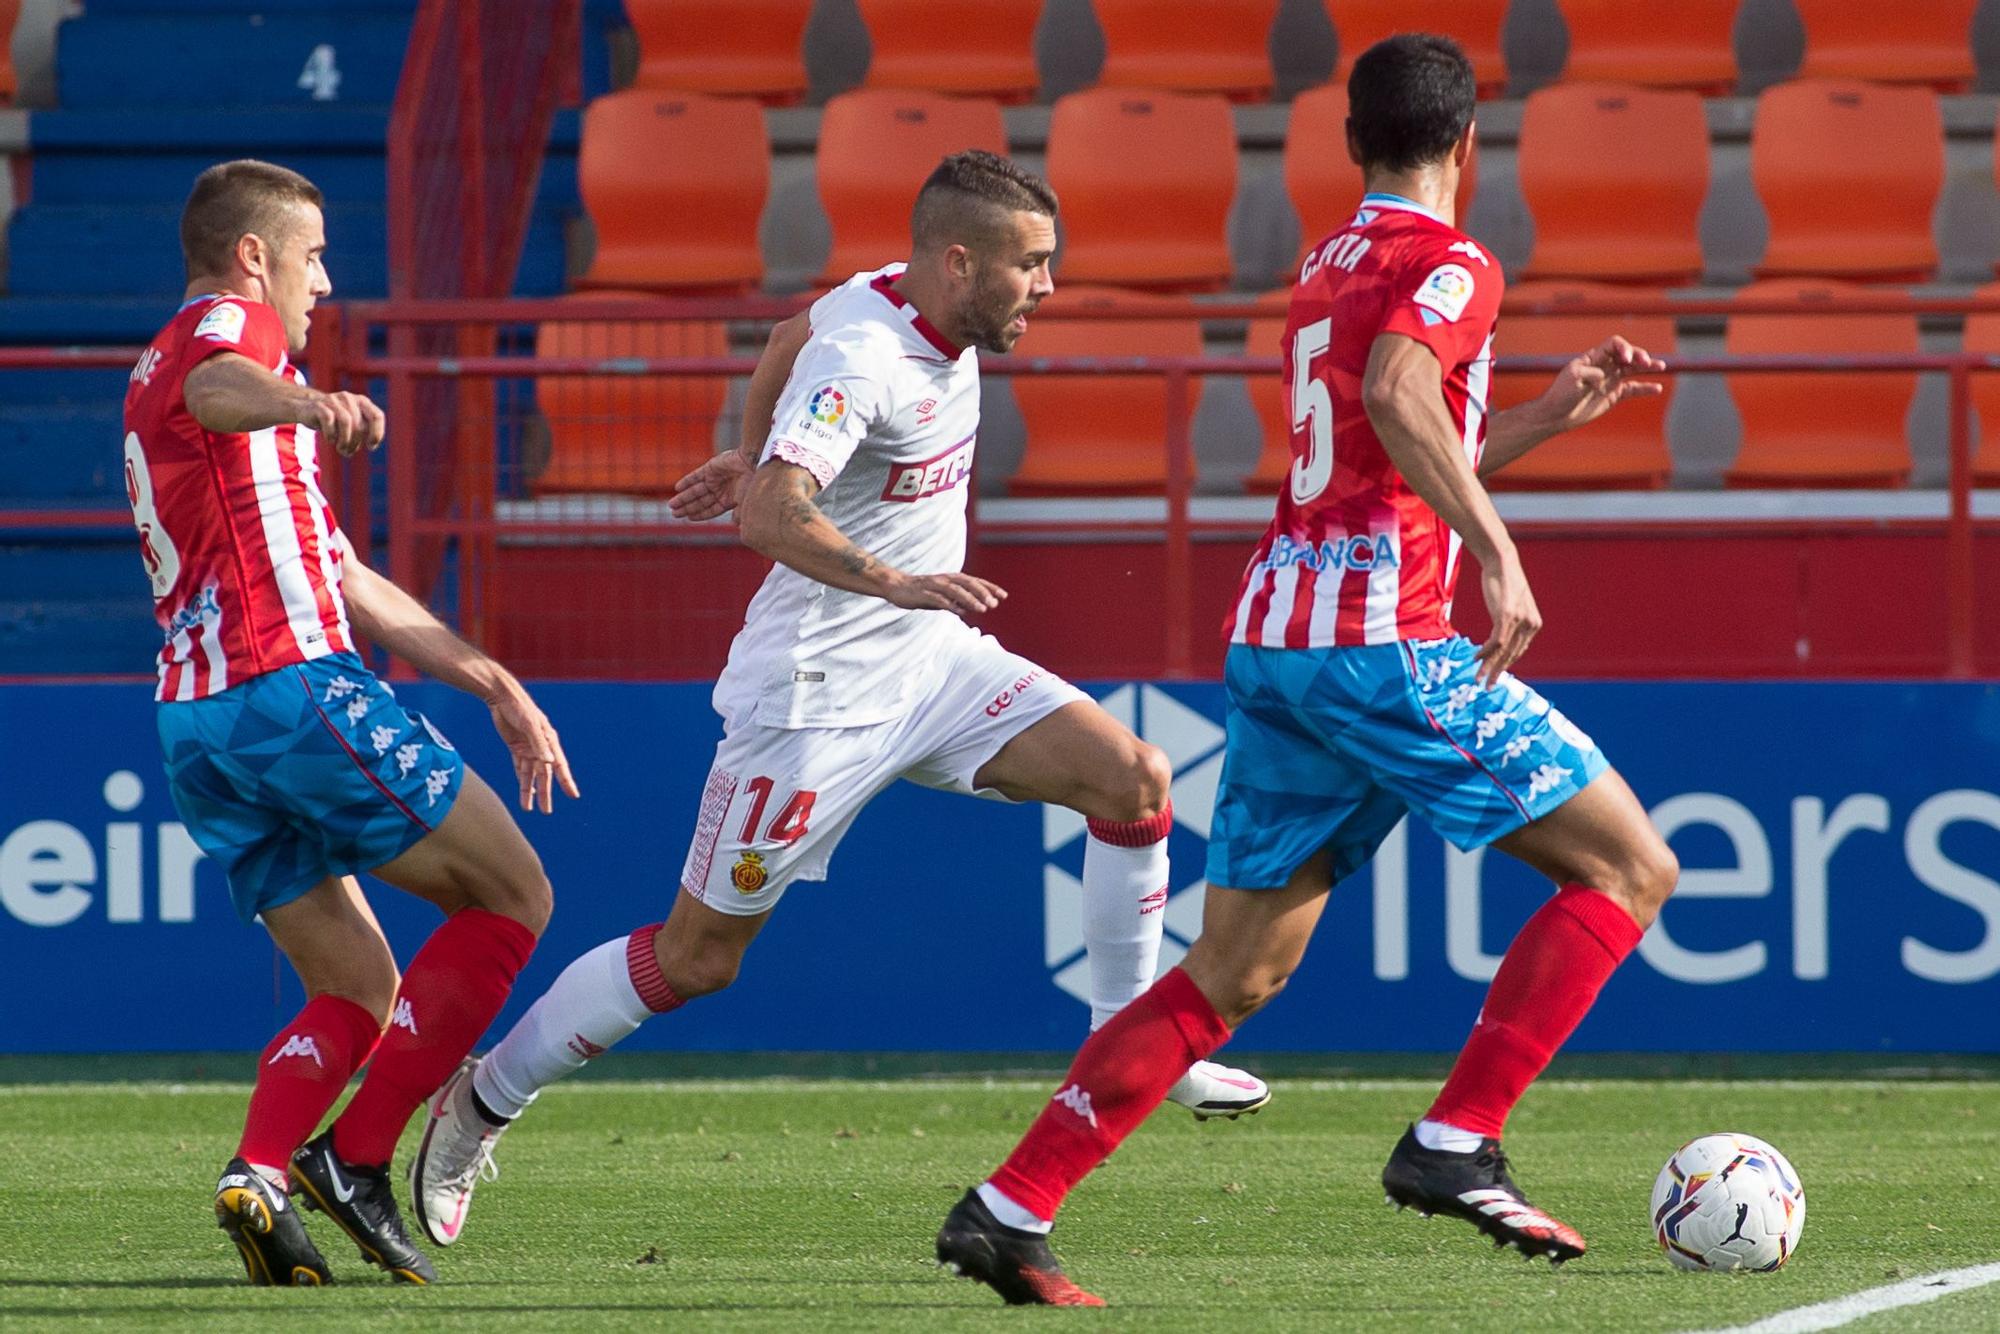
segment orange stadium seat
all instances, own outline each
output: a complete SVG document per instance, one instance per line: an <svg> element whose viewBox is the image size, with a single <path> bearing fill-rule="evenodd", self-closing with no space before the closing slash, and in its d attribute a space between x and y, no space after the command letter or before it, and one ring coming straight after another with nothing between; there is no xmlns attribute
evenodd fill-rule
<svg viewBox="0 0 2000 1334"><path fill-rule="evenodd" d="M715 452L714 434L727 392L726 377L543 375L536 382L537 403L551 430L549 466L531 483L537 493L607 492L662 495L671 492L676 480ZM537 357L726 357L730 352L724 323L659 321L631 323L553 320L540 325L535 343ZM601 292L570 299L577 302L638 297L644 293Z"/></svg>
<svg viewBox="0 0 2000 1334"><path fill-rule="evenodd" d="M1738 78L1732 38L1739 0L1675 0L1671 3L1639 7L1626 0L1558 0L1569 32L1569 52L1563 78L1570 81L1624 83L1655 87L1694 89L1711 95L1727 92Z"/></svg>
<svg viewBox="0 0 2000 1334"><path fill-rule="evenodd" d="M1183 290L1214 290L1226 284L1230 274L1227 221L1237 181L1237 139L1230 105L1221 97L1100 88L1064 96L1052 108L1046 159L1048 179L1060 197L1064 238L1059 264L1061 281Z"/></svg>
<svg viewBox="0 0 2000 1334"><path fill-rule="evenodd" d="M11 55L12 38L21 6L21 0L0 0L0 104L8 104L12 102L17 91L17 78Z"/></svg>
<svg viewBox="0 0 2000 1334"><path fill-rule="evenodd" d="M1435 32L1448 34L1458 42L1472 62L1481 97L1502 93L1509 78L1500 38L1509 0L1324 0L1337 35L1339 62L1335 79L1344 85L1356 58L1377 41L1399 32Z"/></svg>
<svg viewBox="0 0 2000 1334"><path fill-rule="evenodd" d="M1976 73L1971 44L1971 28L1979 0L1924 0L1920 3L1887 4L1877 0L1794 0L1805 31L1805 53L1800 76L1816 78L1840 78L1929 85L1941 91L1963 91Z"/></svg>
<svg viewBox="0 0 2000 1334"><path fill-rule="evenodd" d="M1331 83L1303 91L1292 101L1284 153L1284 173L1287 193L1302 223L1301 257L1327 234L1344 225L1356 210L1363 193L1362 169L1349 158L1346 139L1347 97L1344 84ZM1456 211L1461 227L1469 214L1477 186L1478 154L1476 150L1460 180Z"/></svg>
<svg viewBox="0 0 2000 1334"><path fill-rule="evenodd" d="M727 292L753 288L763 276L757 226L769 191L771 156L761 108L755 101L635 90L598 97L586 107L578 165L580 194L597 232L597 251L579 286Z"/></svg>
<svg viewBox="0 0 2000 1334"><path fill-rule="evenodd" d="M1534 248L1524 276L1676 283L1697 279L1704 267L1697 226L1709 183L1709 140L1702 100L1695 92L1645 89L1621 85L1574 83L1541 88L1526 99L1517 157L1520 186L1534 220Z"/></svg>
<svg viewBox="0 0 2000 1334"><path fill-rule="evenodd" d="M1013 495L1160 493L1166 480L1166 402L1160 375L1086 376L1023 375L1011 381L1026 433L1026 452L1008 487ZM1158 320L1045 318L1034 321L1022 351L1036 357L1193 357L1203 354L1202 328L1196 319L1167 317ZM1060 287L1041 309L1078 311L1142 304L1180 304L1164 298L1112 290ZM1190 382L1189 419L1191 425L1201 389L1199 379Z"/></svg>
<svg viewBox="0 0 2000 1334"><path fill-rule="evenodd" d="M1738 372L1726 377L1742 423L1742 448L1725 478L1731 486L1897 486L1906 482L1912 461L1905 437L1905 420L1918 386L1916 373ZM1916 318L1909 315L1801 315L1735 315L1729 319L1725 345L1728 355L1802 354L1917 354L1920 348ZM1808 304L1871 291L1851 283L1793 279L1753 283L1738 291L1738 300L1796 297Z"/></svg>
<svg viewBox="0 0 2000 1334"><path fill-rule="evenodd" d="M1979 425L1979 443L1974 459L1974 481L1982 487L2000 486L2000 371L1973 372L1971 379L1973 404ZM1974 314L1966 318L1963 337L1963 351L2000 356L2000 314ZM1974 296L1984 300L2000 300L2000 283L1981 288Z"/></svg>
<svg viewBox="0 0 2000 1334"><path fill-rule="evenodd" d="M857 0L871 40L872 56L866 79L866 87L912 89L994 97L1008 103L1032 100L1040 84L1034 49L1034 36L1042 0L958 0L943 6L935 0Z"/></svg>
<svg viewBox="0 0 2000 1334"><path fill-rule="evenodd" d="M1495 474L1489 482L1500 489L1650 489L1665 485L1673 466L1665 429L1669 396L1631 399L1590 425L1550 440ZM1671 316L1590 315L1559 313L1503 316L1496 342L1500 356L1573 356L1616 334L1668 360L1677 352L1675 322ZM1657 292L1586 283L1524 282L1509 289L1507 298L1561 305L1627 296L1657 296ZM1530 400L1543 391L1551 377L1546 371L1496 374L1488 401L1495 412ZM1664 377L1670 394L1675 380Z"/></svg>
<svg viewBox="0 0 2000 1334"><path fill-rule="evenodd" d="M1106 57L1098 83L1103 86L1220 93L1241 101L1268 99L1274 82L1268 43L1279 0L1095 0L1094 9L1105 36Z"/></svg>
<svg viewBox="0 0 2000 1334"><path fill-rule="evenodd" d="M1937 96L1928 89L1888 87L1850 81L1801 80L1768 89L1759 99L1752 134L1750 170L1769 222L1769 243L1757 276L1823 275L1873 281L1914 281L1927 277L1938 261L1931 219L1943 185L1945 169L1943 124Z"/></svg>
<svg viewBox="0 0 2000 1334"><path fill-rule="evenodd" d="M943 157L972 147L1006 154L1007 135L999 104L993 100L956 98L916 91L865 89L836 96L825 105L820 124L817 163L818 195L832 225L833 246L819 281L830 285L908 254L909 216L918 188Z"/></svg>
<svg viewBox="0 0 2000 1334"><path fill-rule="evenodd" d="M635 87L753 96L774 105L800 101L808 85L801 47L813 0L626 0L626 10L641 49Z"/></svg>

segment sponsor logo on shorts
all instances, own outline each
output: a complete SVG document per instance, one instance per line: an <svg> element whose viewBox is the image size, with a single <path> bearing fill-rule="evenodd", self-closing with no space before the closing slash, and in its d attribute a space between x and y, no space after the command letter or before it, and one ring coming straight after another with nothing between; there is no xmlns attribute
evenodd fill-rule
<svg viewBox="0 0 2000 1334"><path fill-rule="evenodd" d="M909 503L954 490L965 484L972 472L975 436L970 436L933 458L893 466L880 498L886 501Z"/></svg>
<svg viewBox="0 0 2000 1334"><path fill-rule="evenodd" d="M1011 687L1002 690L985 709L986 716L997 717L1021 697L1036 683L1048 675L1045 669L1037 668L1016 681Z"/></svg>
<svg viewBox="0 0 2000 1334"><path fill-rule="evenodd" d="M763 888L769 878L761 853L744 851L731 871L731 882L737 891L745 895L753 895Z"/></svg>

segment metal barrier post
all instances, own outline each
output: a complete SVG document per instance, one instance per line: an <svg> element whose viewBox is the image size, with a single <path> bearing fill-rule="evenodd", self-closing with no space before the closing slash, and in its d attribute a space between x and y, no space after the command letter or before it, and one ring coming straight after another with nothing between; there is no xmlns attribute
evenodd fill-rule
<svg viewBox="0 0 2000 1334"><path fill-rule="evenodd" d="M1165 370L1167 511L1164 598L1166 622L1165 668L1169 679L1184 680L1194 676L1192 645L1192 537L1190 523L1190 500L1192 467L1189 393L1190 379L1186 365L1175 361Z"/></svg>
<svg viewBox="0 0 2000 1334"><path fill-rule="evenodd" d="M1948 432L1950 508L1946 534L1947 674L1954 679L1969 679L1974 674L1975 580L1971 508L1970 407L1970 359L1963 357L1955 359L1949 370L1949 428Z"/></svg>

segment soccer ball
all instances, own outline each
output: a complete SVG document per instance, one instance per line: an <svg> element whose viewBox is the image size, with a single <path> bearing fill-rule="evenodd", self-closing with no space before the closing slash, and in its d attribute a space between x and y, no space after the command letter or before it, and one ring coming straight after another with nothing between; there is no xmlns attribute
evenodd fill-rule
<svg viewBox="0 0 2000 1334"><path fill-rule="evenodd" d="M1746 1134L1722 1133L1699 1137L1674 1152L1660 1172L1652 1193L1652 1222L1657 1240L1671 1264L1685 1270L1777 1270L1797 1248L1805 1220L1806 1202L1800 1179L1786 1158L1768 1143Z"/></svg>

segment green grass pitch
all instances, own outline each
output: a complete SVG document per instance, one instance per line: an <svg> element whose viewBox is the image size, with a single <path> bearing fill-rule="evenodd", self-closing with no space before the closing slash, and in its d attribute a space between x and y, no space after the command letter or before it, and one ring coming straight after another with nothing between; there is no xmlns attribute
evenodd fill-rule
<svg viewBox="0 0 2000 1334"><path fill-rule="evenodd" d="M325 1291L252 1290L210 1211L210 1191L239 1123L246 1089L226 1084L0 1084L0 1328L197 1328L276 1317L318 1328L371 1323L468 1328L934 1330L1058 1322L1143 1330L1680 1330L1722 1327L1924 1273L2000 1260L2000 1082L1554 1081L1533 1089L1509 1130L1518 1176L1533 1199L1580 1227L1592 1251L1560 1272L1493 1249L1463 1224L1385 1209L1376 1179L1388 1148L1434 1087L1429 1081L1280 1081L1275 1103L1258 1117L1201 1125L1166 1107L1071 1199L1054 1239L1072 1275L1112 1303L1106 1312L1008 1311L983 1287L949 1278L931 1264L931 1237L951 1202L1005 1154L1052 1087L1048 1079L956 1080L588 1081L553 1088L501 1145L502 1178L482 1187L462 1242L434 1253L442 1280L430 1289L399 1288L365 1265L326 1219L308 1218L338 1280ZM1751 1276L1676 1273L1657 1253L1645 1219L1653 1173L1682 1140L1713 1130L1741 1130L1773 1140L1799 1167L1810 1203L1801 1251L1783 1272ZM1849 1326L1866 1330L2000 1328L2000 1284Z"/></svg>

